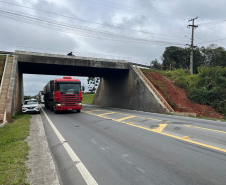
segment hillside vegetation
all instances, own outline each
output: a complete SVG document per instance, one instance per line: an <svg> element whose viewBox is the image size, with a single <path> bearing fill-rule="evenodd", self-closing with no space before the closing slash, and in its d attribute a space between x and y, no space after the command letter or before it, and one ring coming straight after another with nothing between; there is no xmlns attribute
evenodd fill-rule
<svg viewBox="0 0 226 185"><path fill-rule="evenodd" d="M177 111L184 112L189 111L196 112L198 116L204 116L208 117L223 118L220 114L226 116L226 68L218 67L207 67L206 68L200 67L198 69L198 73L193 75L189 75L189 71L181 69L169 71L159 71L147 69L141 69L146 76L161 93L172 107ZM216 111L219 113L221 113L217 115Z"/></svg>

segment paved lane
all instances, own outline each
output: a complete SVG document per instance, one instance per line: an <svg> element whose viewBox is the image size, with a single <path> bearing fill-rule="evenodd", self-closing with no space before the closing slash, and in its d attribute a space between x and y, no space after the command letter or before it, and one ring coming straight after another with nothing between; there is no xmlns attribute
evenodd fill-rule
<svg viewBox="0 0 226 185"><path fill-rule="evenodd" d="M97 183L101 185L136 185L140 184L155 185L170 184L174 185L193 184L225 184L226 180L226 136L225 127L224 123L206 121L202 120L157 114L153 114L119 109L106 108L94 106L84 106L82 113L73 113L55 114L47 109L43 108L50 119L70 146L80 159ZM56 136L42 112L42 116L48 140L60 174L62 184L86 184L82 176L72 161L64 148L62 143ZM204 128L197 128L202 126Z"/></svg>

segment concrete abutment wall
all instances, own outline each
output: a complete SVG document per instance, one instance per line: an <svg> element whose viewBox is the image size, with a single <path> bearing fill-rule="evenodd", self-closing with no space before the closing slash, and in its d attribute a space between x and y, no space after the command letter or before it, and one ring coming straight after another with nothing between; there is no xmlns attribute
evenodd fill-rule
<svg viewBox="0 0 226 185"><path fill-rule="evenodd" d="M11 122L11 117L13 116L21 110L21 105L23 101L23 76L21 70L20 70L18 65L17 56L14 56L12 68L11 74L9 87L7 96L6 115L7 122Z"/></svg>
<svg viewBox="0 0 226 185"><path fill-rule="evenodd" d="M115 107L120 108L137 110L151 112L159 113L160 112L164 112L163 108L153 95L137 73L136 74L135 68L131 65L129 69L126 73L120 75L116 75L109 77L101 77L101 81L96 94L93 101L93 104L96 105L111 107Z"/></svg>

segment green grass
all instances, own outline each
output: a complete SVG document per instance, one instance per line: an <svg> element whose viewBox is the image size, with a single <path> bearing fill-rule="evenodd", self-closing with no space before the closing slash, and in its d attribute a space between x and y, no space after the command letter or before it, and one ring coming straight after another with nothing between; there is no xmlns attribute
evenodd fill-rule
<svg viewBox="0 0 226 185"><path fill-rule="evenodd" d="M83 99L82 103L87 104L92 104L92 102L94 98L95 94L83 94Z"/></svg>
<svg viewBox="0 0 226 185"><path fill-rule="evenodd" d="M19 185L23 185L28 184L26 181L26 171L27 169L25 165L25 161L27 160L27 157L29 149L27 142L23 140L25 140L29 134L30 119L30 115L18 115L14 117L13 118L13 122L6 125L2 127L0 127L0 184L3 185L13 185L15 184Z"/></svg>

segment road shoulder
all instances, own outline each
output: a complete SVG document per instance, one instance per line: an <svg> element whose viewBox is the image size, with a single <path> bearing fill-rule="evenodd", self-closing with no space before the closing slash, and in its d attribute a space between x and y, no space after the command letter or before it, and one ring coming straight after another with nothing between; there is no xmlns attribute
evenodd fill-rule
<svg viewBox="0 0 226 185"><path fill-rule="evenodd" d="M57 174L56 168L50 151L45 132L43 125L42 119L40 115L32 115L32 118L30 119L31 123L30 130L30 136L25 140L27 141L30 148L26 165L29 170L27 177L30 184L38 184L36 185L45 184L47 185L52 184L56 185L60 184L59 181Z"/></svg>

